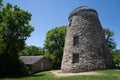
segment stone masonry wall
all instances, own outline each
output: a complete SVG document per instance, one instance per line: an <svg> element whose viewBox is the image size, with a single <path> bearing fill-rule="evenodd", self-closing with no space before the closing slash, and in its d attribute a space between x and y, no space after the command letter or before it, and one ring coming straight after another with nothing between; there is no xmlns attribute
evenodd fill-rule
<svg viewBox="0 0 120 80"><path fill-rule="evenodd" d="M113 68L114 66L114 64L112 60L106 45L105 42L104 34L100 23L98 18L98 14L92 11L82 11L75 15L70 17L69 20L69 27L67 29L65 44L63 58L62 62L61 69L63 72L78 72L89 71L98 69L102 69ZM79 36L79 42L78 44L74 46L74 41L73 43L74 36ZM78 60L72 56L75 54L78 54L79 57L78 62L73 63L73 60Z"/></svg>

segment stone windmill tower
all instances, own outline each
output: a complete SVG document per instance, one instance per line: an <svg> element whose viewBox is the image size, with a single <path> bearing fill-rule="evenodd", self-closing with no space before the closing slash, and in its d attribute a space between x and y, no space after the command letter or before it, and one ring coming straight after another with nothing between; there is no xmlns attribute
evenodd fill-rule
<svg viewBox="0 0 120 80"><path fill-rule="evenodd" d="M103 32L102 27L98 18L98 14L97 11L89 7L85 6L81 6L72 11L68 19L69 21L69 26L68 26L66 35L64 51L63 58L62 62L61 69L63 72L80 72L93 70L100 69L114 68L115 67L109 52L107 47L105 43L104 33Z"/></svg>

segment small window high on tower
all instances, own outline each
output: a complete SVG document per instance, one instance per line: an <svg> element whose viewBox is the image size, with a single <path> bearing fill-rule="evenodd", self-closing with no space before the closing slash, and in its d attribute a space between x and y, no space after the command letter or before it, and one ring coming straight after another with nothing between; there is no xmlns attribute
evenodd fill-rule
<svg viewBox="0 0 120 80"><path fill-rule="evenodd" d="M69 27L70 27L72 23L72 19L70 19L69 23Z"/></svg>
<svg viewBox="0 0 120 80"><path fill-rule="evenodd" d="M73 46L75 46L79 45L79 36L74 36L73 39Z"/></svg>

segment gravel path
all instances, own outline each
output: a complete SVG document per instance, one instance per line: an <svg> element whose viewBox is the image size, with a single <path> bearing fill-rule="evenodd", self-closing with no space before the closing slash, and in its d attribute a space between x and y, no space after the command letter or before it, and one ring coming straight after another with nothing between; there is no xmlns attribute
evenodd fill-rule
<svg viewBox="0 0 120 80"><path fill-rule="evenodd" d="M64 77L68 76L81 75L102 75L102 73L95 72L93 71L87 72L75 73L64 73L60 71L62 70L55 70L51 71L51 73L58 77Z"/></svg>

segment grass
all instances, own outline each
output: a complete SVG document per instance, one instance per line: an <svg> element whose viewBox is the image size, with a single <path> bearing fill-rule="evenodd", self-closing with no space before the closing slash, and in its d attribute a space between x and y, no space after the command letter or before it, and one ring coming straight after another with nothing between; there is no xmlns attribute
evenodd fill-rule
<svg viewBox="0 0 120 80"><path fill-rule="evenodd" d="M18 78L4 78L0 79L1 80L120 80L120 70L114 69L110 70L101 70L95 71L101 73L104 75L97 75L99 76L93 75L83 75L85 76L81 75L77 76L61 77L57 77L50 73L52 72L49 71L41 72L28 77Z"/></svg>

